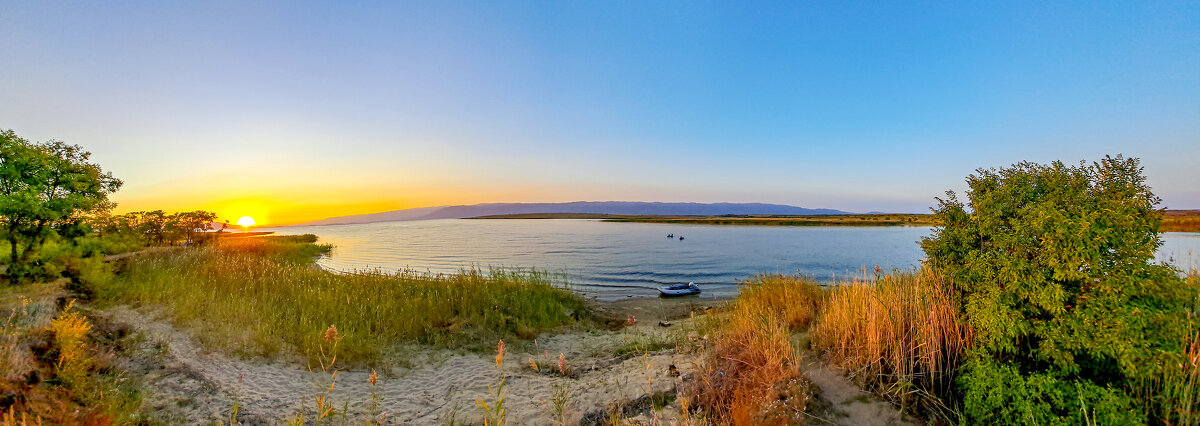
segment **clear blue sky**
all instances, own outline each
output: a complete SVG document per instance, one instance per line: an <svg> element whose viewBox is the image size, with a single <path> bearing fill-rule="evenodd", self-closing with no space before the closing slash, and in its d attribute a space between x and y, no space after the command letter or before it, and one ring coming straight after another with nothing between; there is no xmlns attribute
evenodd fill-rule
<svg viewBox="0 0 1200 426"><path fill-rule="evenodd" d="M901 7L893 2L541 2L144 2L0 2L0 125L33 140L58 139L87 146L101 164L128 182L116 199L130 207L196 208L258 202L270 210L366 211L449 203L598 200L771 202L857 211L924 211L945 189L963 189L963 178L977 168L1002 166L1023 160L1076 162L1119 153L1142 158L1153 187L1169 208L1200 208L1200 3L1193 1L1111 2L926 2Z"/></svg>

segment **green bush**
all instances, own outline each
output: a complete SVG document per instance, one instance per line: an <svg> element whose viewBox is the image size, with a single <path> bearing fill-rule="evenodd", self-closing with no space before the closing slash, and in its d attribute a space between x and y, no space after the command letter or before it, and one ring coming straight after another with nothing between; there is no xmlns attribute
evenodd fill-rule
<svg viewBox="0 0 1200 426"><path fill-rule="evenodd" d="M1194 319L1195 287L1184 282L1173 268L1151 262L1160 243L1157 230L1162 218L1155 197L1146 183L1138 160L1117 156L1089 165L1019 163L1009 168L982 170L967 178L969 204L960 203L951 192L936 212L942 226L921 243L930 262L952 277L966 320L977 331L962 380L967 421L987 423L1056 423L1080 420L1085 407L1110 410L1088 419L1116 423L1146 422L1147 415L1133 416L1123 410L1134 400L1129 395L1148 393L1137 389L1138 384L1162 377L1170 367L1187 363L1184 344ZM1170 421L1154 417L1164 402L1152 396L1140 403L1152 421Z"/></svg>
<svg viewBox="0 0 1200 426"><path fill-rule="evenodd" d="M965 389L965 415L975 423L984 424L1142 424L1146 423L1146 416L1135 399L1120 390L1098 386L1092 382L1062 379L1049 374L1037 373L1022 375L1014 365L1004 365L984 360L977 360L960 379Z"/></svg>
<svg viewBox="0 0 1200 426"><path fill-rule="evenodd" d="M141 250L146 247L145 240L137 236L124 234L113 234L111 235L91 235L78 239L76 244L78 245L82 256L100 256L117 254Z"/></svg>

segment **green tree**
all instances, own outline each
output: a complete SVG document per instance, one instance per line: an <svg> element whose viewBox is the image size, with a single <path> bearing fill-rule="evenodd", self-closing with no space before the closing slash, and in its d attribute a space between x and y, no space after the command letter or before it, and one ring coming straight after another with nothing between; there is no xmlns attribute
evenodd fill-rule
<svg viewBox="0 0 1200 426"><path fill-rule="evenodd" d="M16 284L32 275L34 269L31 260L47 238L56 235L56 230L73 228L83 213L97 209L109 207L107 196L118 189L122 182L89 161L90 154L77 145L72 145L59 141L32 143L18 136L11 130L0 131L0 236L8 242L10 250L6 274L11 284Z"/></svg>
<svg viewBox="0 0 1200 426"><path fill-rule="evenodd" d="M200 233L212 230L212 225L216 218L216 214L212 212L203 211L199 211L180 212L172 214L167 217L166 227L169 238L172 242L180 240L189 241L196 241L197 237Z"/></svg>
<svg viewBox="0 0 1200 426"><path fill-rule="evenodd" d="M167 214L162 210L135 212L137 218L134 230L142 235L146 240L146 245L162 245L165 241L167 237Z"/></svg>
<svg viewBox="0 0 1200 426"><path fill-rule="evenodd" d="M969 204L962 204L951 191L936 211L942 225L920 243L933 266L946 271L952 278L967 321L977 333L962 379L967 420L985 423L1074 423L1090 420L1111 423L1138 423L1153 419L1154 407L1139 406L1132 396L1138 383L1160 377L1168 367L1184 361L1184 342L1195 320L1187 313L1194 308L1195 289L1187 287L1172 267L1151 262L1160 241L1157 234L1162 215L1137 159L1116 156L1089 165L1067 166L1060 162L1045 165L1023 162L1009 168L982 170L967 178Z"/></svg>

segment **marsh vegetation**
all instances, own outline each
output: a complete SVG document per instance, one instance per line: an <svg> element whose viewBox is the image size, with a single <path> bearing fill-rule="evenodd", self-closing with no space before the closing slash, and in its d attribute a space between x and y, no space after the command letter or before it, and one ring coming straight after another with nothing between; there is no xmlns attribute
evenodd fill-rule
<svg viewBox="0 0 1200 426"><path fill-rule="evenodd" d="M96 290L106 300L139 305L164 306L177 323L195 331L206 345L259 356L312 353L321 341L311 332L335 323L344 339L340 349L345 363L358 364L378 361L392 345L411 342L446 346L468 345L514 337L530 339L544 331L586 323L589 319L587 304L552 275L535 271L466 270L458 274L389 273L366 271L341 274L330 273L313 266L313 258L330 247L316 245L314 236L236 238L200 248L139 257L128 260L119 278Z"/></svg>

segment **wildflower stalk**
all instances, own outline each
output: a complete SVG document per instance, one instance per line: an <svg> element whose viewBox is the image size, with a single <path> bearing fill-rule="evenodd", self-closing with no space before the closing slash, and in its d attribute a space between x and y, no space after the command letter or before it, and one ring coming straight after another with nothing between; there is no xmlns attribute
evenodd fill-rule
<svg viewBox="0 0 1200 426"><path fill-rule="evenodd" d="M476 405L483 413L483 422L485 426L500 426L506 423L506 412L504 406L504 402L506 394L505 384L506 378L503 373L502 366L503 361L506 350L504 342L500 340L497 346L497 355L495 359L496 367L499 377L498 384L494 387L488 385L489 395L493 395L493 402L489 405L487 402L480 399L476 399Z"/></svg>

